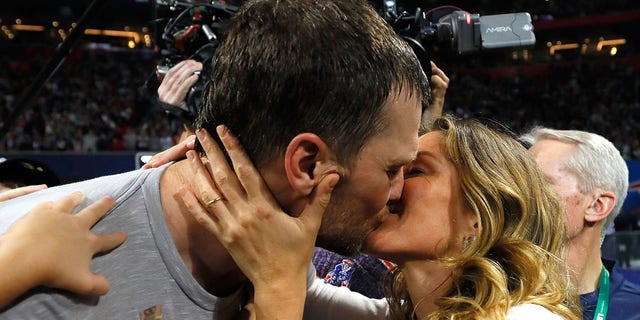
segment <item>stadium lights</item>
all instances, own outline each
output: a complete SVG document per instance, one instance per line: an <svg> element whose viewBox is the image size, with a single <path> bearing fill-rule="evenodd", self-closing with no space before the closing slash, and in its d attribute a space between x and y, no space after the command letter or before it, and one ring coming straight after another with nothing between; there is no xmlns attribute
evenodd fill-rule
<svg viewBox="0 0 640 320"><path fill-rule="evenodd" d="M553 55L559 51L564 50L571 50L580 48L580 53L584 55L588 52L589 47L594 48L593 45L587 37L582 44L574 43L562 43L561 41L557 41L554 45L552 42L547 42L547 46L549 49L549 54ZM612 56L616 54L618 50L618 47L626 44L626 39L622 38L618 39L613 39L607 40L602 37L600 37L597 43L594 43L596 52L602 52L604 47L612 47L607 52Z"/></svg>
<svg viewBox="0 0 640 320"><path fill-rule="evenodd" d="M22 31L36 31L41 32L39 31L44 31L44 26L34 25L15 24L11 26L13 30Z"/></svg>
<svg viewBox="0 0 640 320"><path fill-rule="evenodd" d="M140 42L140 34L136 32L132 31L109 30L93 29L86 29L84 34L91 35L102 35L107 36L118 37L133 38L136 44Z"/></svg>
<svg viewBox="0 0 640 320"><path fill-rule="evenodd" d="M565 50L569 50L579 48L579 44L577 43L569 43L565 44L557 43L559 44L549 46L549 53L550 55L554 55L556 51Z"/></svg>
<svg viewBox="0 0 640 320"><path fill-rule="evenodd" d="M596 47L597 51L601 51L604 46L617 46L626 44L626 39L622 38L623 39L618 39L606 40L602 39L599 41L598 42Z"/></svg>
<svg viewBox="0 0 640 320"><path fill-rule="evenodd" d="M127 26L124 31L122 30L96 29L86 29L84 34L88 35L92 35L127 38L134 42L134 46L143 41L144 38L145 47L151 47L151 37L146 33L140 33L135 31L131 31L131 28ZM2 30L7 38L11 39L15 36L12 31L18 31L41 32L45 31L47 27L40 25L33 25L23 24L23 20L19 18L15 20L15 24L7 26L2 26ZM64 29L58 29L57 34L64 39L67 35ZM59 27L61 24L57 21L52 21L51 25L55 28ZM77 25L74 21L68 31L70 31ZM131 47L130 43L128 46Z"/></svg>

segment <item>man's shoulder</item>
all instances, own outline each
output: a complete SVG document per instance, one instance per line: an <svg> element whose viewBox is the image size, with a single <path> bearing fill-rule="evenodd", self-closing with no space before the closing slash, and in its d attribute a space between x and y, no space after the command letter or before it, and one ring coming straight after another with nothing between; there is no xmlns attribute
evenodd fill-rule
<svg viewBox="0 0 640 320"><path fill-rule="evenodd" d="M623 277L622 276L621 285L617 289L615 293L616 296L619 295L632 297L634 304L639 311L640 309L640 286Z"/></svg>
<svg viewBox="0 0 640 320"><path fill-rule="evenodd" d="M637 284L627 279L623 271L617 266L616 266L614 261L610 261L602 259L610 273L611 280L612 294L616 295L617 294L634 296L636 299L640 299L640 285ZM638 308L640 308L640 300L638 300L634 300L637 302Z"/></svg>
<svg viewBox="0 0 640 320"><path fill-rule="evenodd" d="M614 266L616 262L609 262L610 268L607 266L611 273L611 291L609 312L607 318L613 320L617 319L634 320L640 320L640 286L632 282L625 278L623 272L618 268Z"/></svg>
<svg viewBox="0 0 640 320"><path fill-rule="evenodd" d="M607 318L613 320L617 319L634 320L640 320L640 287L637 285L625 279L622 284L616 290L611 292L609 312Z"/></svg>
<svg viewBox="0 0 640 320"><path fill-rule="evenodd" d="M10 225L39 204L48 201L56 201L73 192L80 191L85 195L85 201L75 210L77 211L105 196L111 196L116 198L117 203L119 199L125 198L140 187L152 173L160 174L162 173L151 169L149 170L138 170L106 176L98 177L93 179L61 185L43 190L0 203L0 211L3 213L0 216L0 234L4 233Z"/></svg>

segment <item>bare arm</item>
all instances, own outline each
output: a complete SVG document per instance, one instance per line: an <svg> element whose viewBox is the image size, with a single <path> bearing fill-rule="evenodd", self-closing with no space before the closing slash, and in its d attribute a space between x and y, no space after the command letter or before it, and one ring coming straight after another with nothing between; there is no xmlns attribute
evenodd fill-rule
<svg viewBox="0 0 640 320"><path fill-rule="evenodd" d="M120 245L126 238L126 234L122 232L100 235L93 234L89 229L115 204L113 198L107 197L101 199L74 215L70 212L84 200L84 195L76 192L55 202L47 202L40 204L11 226L7 233L0 237L0 308L31 288L39 285L68 290L81 294L105 294L109 289L109 283L103 276L92 273L89 268L92 258L96 253L108 251Z"/></svg>
<svg viewBox="0 0 640 320"><path fill-rule="evenodd" d="M443 108L445 100L445 95L449 85L450 80L442 70L433 62L431 62L432 74L430 81L432 99L431 103L423 116L423 123L426 125L430 125L434 120L442 115Z"/></svg>

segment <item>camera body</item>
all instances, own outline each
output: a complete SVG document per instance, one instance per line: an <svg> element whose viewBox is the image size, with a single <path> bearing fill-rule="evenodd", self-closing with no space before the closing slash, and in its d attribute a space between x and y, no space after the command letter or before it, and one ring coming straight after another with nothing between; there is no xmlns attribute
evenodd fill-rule
<svg viewBox="0 0 640 320"><path fill-rule="evenodd" d="M425 28L435 28L439 42L446 43L451 43L451 47L459 54L463 54L477 51L483 49L489 49L509 47L527 46L535 44L535 36L533 32L533 27L529 13L523 12L517 13L481 16L478 14L473 14L460 10L456 10L440 19L437 23L425 24ZM421 30L422 33L430 33L433 31L427 30Z"/></svg>
<svg viewBox="0 0 640 320"><path fill-rule="evenodd" d="M155 4L154 12L156 19L156 42L159 56L152 84L148 84L149 90L156 91L160 83L171 67L184 60L191 59L202 62L203 68L195 85L191 87L185 99L186 106L177 106L160 102L159 104L162 110L179 118L189 125L194 121L202 101L202 95L210 76L211 60L221 39L221 30L224 25L237 11L238 7L230 1L203 1L186 2L170 0L158 0Z"/></svg>
<svg viewBox="0 0 640 320"><path fill-rule="evenodd" d="M481 16L476 13L470 13L453 6L442 6L424 12L418 6L412 14L406 11L398 12L395 0L384 0L380 2L369 1L380 14L413 49L421 63L426 74L430 76L429 52L424 48L431 44L445 45L458 54L468 54L484 49L524 46L536 44L530 16L527 12ZM177 116L190 125L197 115L202 99L202 95L210 76L211 60L219 43L222 39L222 27L238 10L245 0L216 0L184 2L173 0L156 0L155 10L157 31L156 40L161 58L157 66L154 79L157 84L154 90L171 67L184 59L192 59L202 62L204 67L197 82L190 90L186 98L186 107L182 107L159 103L164 111Z"/></svg>
<svg viewBox="0 0 640 320"><path fill-rule="evenodd" d="M530 15L525 12L482 16L476 13L470 13L453 6L443 6L424 11L418 6L412 14L407 11L397 12L396 1L386 0L379 9L382 16L394 29L397 33L410 42L413 48L418 45L423 49L430 44L445 45L458 54L472 53L484 49L492 49L510 47L527 46L535 44L535 36Z"/></svg>

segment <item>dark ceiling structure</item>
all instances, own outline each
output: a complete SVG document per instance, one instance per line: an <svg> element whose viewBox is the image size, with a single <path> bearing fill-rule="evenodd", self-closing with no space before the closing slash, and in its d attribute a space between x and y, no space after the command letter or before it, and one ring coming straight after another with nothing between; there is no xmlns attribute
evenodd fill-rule
<svg viewBox="0 0 640 320"><path fill-rule="evenodd" d="M79 19L92 2L92 0L52 0L48 1L28 0L23 0L19 1L4 1L0 7L0 18L10 21L20 17L25 24L49 24L53 20L58 21L63 24L69 24ZM92 28L107 28L120 27L128 25L139 27L147 26L153 18L154 1L150 0L109 0L91 24Z"/></svg>

